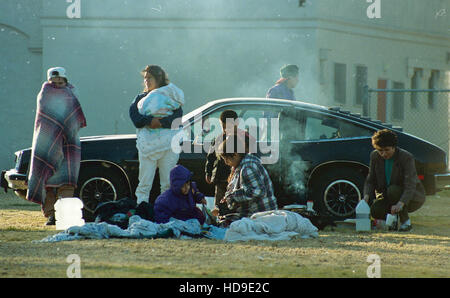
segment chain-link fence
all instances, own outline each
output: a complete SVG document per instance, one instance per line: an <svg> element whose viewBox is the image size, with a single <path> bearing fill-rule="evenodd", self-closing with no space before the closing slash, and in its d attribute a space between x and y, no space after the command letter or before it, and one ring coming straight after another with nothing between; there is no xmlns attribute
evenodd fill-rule
<svg viewBox="0 0 450 298"><path fill-rule="evenodd" d="M450 89L406 89L396 88L395 83L392 89L372 89L366 86L363 102L363 114L393 125L402 127L403 131L424 139L440 147L446 151L448 157L450 144Z"/></svg>

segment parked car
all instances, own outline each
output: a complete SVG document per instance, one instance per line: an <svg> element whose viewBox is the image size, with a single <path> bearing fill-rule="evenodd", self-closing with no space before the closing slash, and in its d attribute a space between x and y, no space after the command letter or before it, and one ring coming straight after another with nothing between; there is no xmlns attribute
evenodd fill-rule
<svg viewBox="0 0 450 298"><path fill-rule="evenodd" d="M201 191L208 196L214 196L214 188L204 181L205 149L213 137L219 132L215 121L223 110L230 109L235 110L241 119L240 123L256 138L258 153L266 162L266 166L272 179L280 207L290 204L306 204L306 200L313 200L315 209L319 212L341 218L353 217L355 208L362 195L364 180L368 173L369 155L372 150L371 137L376 130L387 128L393 129L398 135L399 145L415 156L418 175L425 187L427 194L433 194L443 185L448 184L447 159L445 151L424 140L403 132L400 127L396 127L336 108L329 108L297 101L271 99L235 98L212 101L183 116L182 121L185 135L179 162L192 171ZM124 135L81 137L82 156L78 186L76 193L84 202L85 218L91 215L98 203L122 198L126 196L133 197L138 181L138 153L136 147L136 134ZM27 186L26 182L31 152L30 148L16 152L16 168L2 172L2 187L13 189L17 195L24 197ZM159 179L157 173L149 201L154 201L159 193ZM269 117L275 118L274 122L268 121Z"/></svg>

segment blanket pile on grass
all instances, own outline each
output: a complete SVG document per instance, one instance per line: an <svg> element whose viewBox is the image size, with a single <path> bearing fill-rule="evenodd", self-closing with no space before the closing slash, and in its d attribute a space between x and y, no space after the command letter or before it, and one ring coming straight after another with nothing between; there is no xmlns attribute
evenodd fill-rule
<svg viewBox="0 0 450 298"><path fill-rule="evenodd" d="M194 238L198 237L219 238L223 238L224 232L220 231L220 228L213 227L202 228L197 219L191 219L183 221L172 218L168 223L160 224L147 220L143 219L136 215L129 218L129 225L127 229L123 229L118 226L104 222L98 223L87 223L82 226L73 226L64 231L35 242L52 242L67 241L85 239L98 239L121 238L139 239L154 238L168 238L172 237L179 238L186 237Z"/></svg>
<svg viewBox="0 0 450 298"><path fill-rule="evenodd" d="M104 222L98 223L87 223L82 226L73 226L58 234L49 236L34 243L68 241L72 240L89 239L130 238L130 239L159 238L199 238L203 237L207 238L227 241L231 242L236 241L261 240L288 240L299 237L302 238L314 238L318 237L318 230L309 220L296 213L282 210L276 210L256 213L249 218L243 218L234 222L227 229L205 224L202 226L197 219L191 219L184 221L173 218L172 217L168 223L160 224L147 220L143 219L137 215L129 217L129 224L127 229L123 229L118 226Z"/></svg>
<svg viewBox="0 0 450 298"><path fill-rule="evenodd" d="M256 240L287 240L298 237L303 238L314 238L318 237L318 228L312 224L310 220L294 212L282 210L272 210L253 214L250 218L243 218L232 223L226 233L224 239L225 241Z"/></svg>

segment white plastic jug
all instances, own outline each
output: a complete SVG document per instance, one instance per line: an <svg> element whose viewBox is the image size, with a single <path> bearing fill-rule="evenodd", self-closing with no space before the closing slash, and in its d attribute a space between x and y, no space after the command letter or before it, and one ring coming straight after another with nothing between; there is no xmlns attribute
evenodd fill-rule
<svg viewBox="0 0 450 298"><path fill-rule="evenodd" d="M393 227L397 226L398 220L398 214L392 215L394 214L387 214L386 221L386 226L389 228L393 228Z"/></svg>
<svg viewBox="0 0 450 298"><path fill-rule="evenodd" d="M83 205L82 201L78 198L62 198L57 200L55 204L55 212L56 226L56 230L65 230L73 226L81 226L85 224L84 220L82 217L82 211Z"/></svg>
<svg viewBox="0 0 450 298"><path fill-rule="evenodd" d="M370 208L368 204L367 204L365 200L360 200L360 201L356 207L356 231L370 231L371 229L370 212Z"/></svg>
<svg viewBox="0 0 450 298"><path fill-rule="evenodd" d="M215 208L215 199L216 198L212 197L205 196L206 203L207 201L206 208L207 208L211 211L212 210ZM196 203L196 207L199 207L197 208L202 209L202 204L198 203L197 205Z"/></svg>
<svg viewBox="0 0 450 298"><path fill-rule="evenodd" d="M206 206L209 210L213 210L215 206L215 199L216 198L212 197L205 196L205 199L207 202Z"/></svg>

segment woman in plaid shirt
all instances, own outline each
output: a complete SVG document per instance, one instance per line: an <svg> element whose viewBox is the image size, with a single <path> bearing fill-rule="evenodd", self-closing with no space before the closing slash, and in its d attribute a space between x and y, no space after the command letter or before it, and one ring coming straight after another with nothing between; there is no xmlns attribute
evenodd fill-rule
<svg viewBox="0 0 450 298"><path fill-rule="evenodd" d="M232 169L228 182L227 190L224 197L221 202L226 202L231 211L238 213L240 218L245 217L249 217L253 214L259 212L273 210L278 210L277 201L275 197L272 183L267 171L262 164L260 159L253 154L245 153L245 147L237 136L229 136L219 147L218 151L220 156Z"/></svg>

